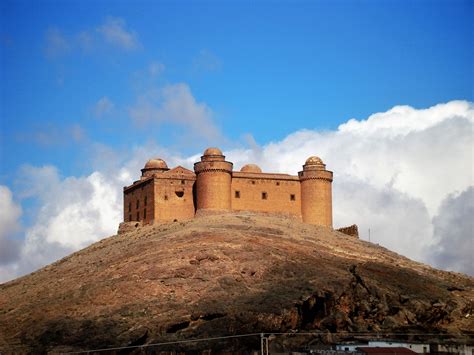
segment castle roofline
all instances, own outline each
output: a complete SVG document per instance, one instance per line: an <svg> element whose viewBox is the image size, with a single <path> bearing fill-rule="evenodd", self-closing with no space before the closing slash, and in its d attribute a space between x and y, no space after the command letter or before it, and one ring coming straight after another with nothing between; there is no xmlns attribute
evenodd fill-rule
<svg viewBox="0 0 474 355"><path fill-rule="evenodd" d="M299 177L297 176L287 174L273 173L261 173L251 172L233 171L231 176L238 178L260 179L288 180L292 180L299 181Z"/></svg>
<svg viewBox="0 0 474 355"><path fill-rule="evenodd" d="M141 180L134 181L132 185L127 186L123 187L123 191L129 191L141 186L151 181L154 178L152 176L144 178Z"/></svg>

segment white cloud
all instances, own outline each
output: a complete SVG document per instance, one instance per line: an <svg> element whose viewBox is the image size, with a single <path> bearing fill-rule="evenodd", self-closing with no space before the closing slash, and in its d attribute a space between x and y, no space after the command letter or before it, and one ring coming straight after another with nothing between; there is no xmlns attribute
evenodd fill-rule
<svg viewBox="0 0 474 355"><path fill-rule="evenodd" d="M204 138L210 141L221 140L221 135L213 120L213 112L205 103L197 102L191 92L190 88L183 83L164 86L163 88L151 90L139 97L134 105L129 109L129 113L133 120L139 125L168 123L180 125L185 129L191 132L195 137Z"/></svg>
<svg viewBox="0 0 474 355"><path fill-rule="evenodd" d="M246 138L251 149L236 149L224 152L237 170L247 162L257 163L266 171L276 171L296 174L308 156L319 154L327 164L327 168L334 171L334 227L355 223L359 225L362 239L367 239L367 232L370 227L372 242L378 243L409 257L435 266L474 274L472 260L473 170L473 144L472 137L474 117L473 104L462 101L454 101L424 110L418 110L405 106L373 115L362 121L351 120L334 131L323 132L304 130L293 133L281 141L259 147L250 135ZM124 154L101 145L96 145L94 165L96 171L88 176L61 178L55 167L24 167L20 174L22 184L20 198L36 198L41 206L34 224L26 228L26 237L17 260L0 266L0 280L6 280L34 270L94 241L114 233L122 216L122 187L137 179L141 168L147 159L155 156L165 158L170 166L182 164L190 168L200 154L184 157L150 142L133 148ZM205 104L197 102L186 85L178 84L159 90L140 100L134 108L137 119L159 123L170 119L197 131L202 123L211 120L211 112ZM8 190L3 199L11 206L12 197ZM18 213L8 220L18 220Z"/></svg>
<svg viewBox="0 0 474 355"><path fill-rule="evenodd" d="M12 238L14 234L18 232L20 229L19 219L22 213L21 207L13 201L13 197L9 188L3 185L0 185L0 261L0 265L6 264L12 262L17 258L20 248L20 242L17 240Z"/></svg>
<svg viewBox="0 0 474 355"><path fill-rule="evenodd" d="M62 246L77 249L97 240L114 231L120 218L121 195L120 190L121 181L117 179L113 175L106 177L100 172L96 172L84 177L68 177L62 180L56 168L52 166L38 167L26 166L22 168L23 180L23 196L36 197L42 203L37 215L37 224L27 230L27 240L40 238L50 243L57 243Z"/></svg>
<svg viewBox="0 0 474 355"><path fill-rule="evenodd" d="M450 270L455 270L474 275L474 187L471 186L461 193L449 195L442 203L439 212L433 220L435 244L427 254L427 258L434 258L434 261L439 267Z"/></svg>
<svg viewBox="0 0 474 355"><path fill-rule="evenodd" d="M96 103L93 110L96 117L101 118L110 114L113 110L115 106L113 102L107 97L101 97Z"/></svg>
<svg viewBox="0 0 474 355"><path fill-rule="evenodd" d="M0 267L0 281L5 281L11 277L17 276L34 270L116 232L118 224L121 220L121 206L122 202L121 189L125 183L118 177L106 176L99 172L95 172L87 176L61 178L56 168L52 166L39 167L25 166L21 171L23 176L22 197L36 198L39 203L40 207L36 214L36 219L32 226L25 230L25 236L21 250L16 257L15 263Z"/></svg>
<svg viewBox="0 0 474 355"><path fill-rule="evenodd" d="M125 20L121 18L109 16L101 26L97 30L103 37L106 42L110 44L126 50L133 50L139 48L140 46L137 35L134 31L127 30Z"/></svg>
<svg viewBox="0 0 474 355"><path fill-rule="evenodd" d="M441 202L451 194L463 191L474 184L473 173L473 141L474 105L465 101L453 101L423 110L419 110L406 106L398 106L388 111L372 115L366 120L359 121L352 119L334 131L323 132L304 130L293 133L281 141L251 149L237 149L226 153L237 169L248 161L260 164L264 171L279 171L293 174L299 170L308 156L319 155L335 173L333 186L334 194L334 217L335 227L357 223L364 238L367 238L368 228L372 230L372 241L382 244L406 256L442 267L449 265L441 262L442 256L434 258L432 247L437 240L446 240L446 233L430 220L436 215ZM452 264L448 267L466 271L462 266L467 256L459 252L458 266ZM465 230L470 221L461 219L457 229ZM473 236L464 233L461 237L464 241ZM440 211L441 216L448 212L445 207Z"/></svg>

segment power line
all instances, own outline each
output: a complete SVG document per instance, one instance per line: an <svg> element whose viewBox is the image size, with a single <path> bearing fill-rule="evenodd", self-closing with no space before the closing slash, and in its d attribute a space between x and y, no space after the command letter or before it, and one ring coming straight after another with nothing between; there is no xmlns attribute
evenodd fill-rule
<svg viewBox="0 0 474 355"><path fill-rule="evenodd" d="M437 333L391 333L369 332L350 332L338 333L316 332L267 332L263 333L253 333L234 335L215 337L201 338L167 342L155 343L148 344L119 347L95 349L91 349L82 351L62 353L63 354L79 354L93 352L100 352L117 350L143 348L157 346L180 344L196 342L219 340L225 339L258 336L262 337L266 335L281 336L319 336L323 335L342 336L376 336L377 338L391 336L402 336L406 335L415 336L442 336L451 337L456 335Z"/></svg>
<svg viewBox="0 0 474 355"><path fill-rule="evenodd" d="M250 334L233 335L217 337L202 338L177 341L157 343L130 346L109 348L96 349L92 349L83 351L62 353L63 354L78 354L92 352L99 352L117 350L137 348L142 348L154 346L169 345L187 343L205 341L219 340L233 338L237 338L255 336L261 336L262 333L248 333Z"/></svg>

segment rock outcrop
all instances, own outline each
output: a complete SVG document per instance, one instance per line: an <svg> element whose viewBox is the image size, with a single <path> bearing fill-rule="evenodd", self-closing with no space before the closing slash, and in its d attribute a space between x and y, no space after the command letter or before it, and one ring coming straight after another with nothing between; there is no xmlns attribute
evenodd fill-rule
<svg viewBox="0 0 474 355"><path fill-rule="evenodd" d="M203 216L189 221L121 229L121 234L100 241L38 271L0 286L0 353L13 353L73 351L262 332L275 333L316 332L319 341L335 340L333 333L346 338L365 335L390 333L392 337L417 339L424 334L440 334L456 339L472 341L473 329L474 280L466 275L441 271L408 259L381 247L326 228L304 224L290 218L242 213ZM222 340L176 344L159 347L154 351L220 349L240 351L259 348L259 336ZM302 346L314 338L293 336L276 338L273 342L279 349Z"/></svg>

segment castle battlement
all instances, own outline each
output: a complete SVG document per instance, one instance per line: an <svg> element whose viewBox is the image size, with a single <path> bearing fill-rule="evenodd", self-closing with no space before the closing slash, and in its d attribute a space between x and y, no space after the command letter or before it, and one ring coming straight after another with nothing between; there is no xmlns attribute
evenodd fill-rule
<svg viewBox="0 0 474 355"><path fill-rule="evenodd" d="M181 166L169 169L165 161L161 159L150 159L141 170L142 176L130 186L124 187L124 222L139 221L145 223L163 223L194 218L198 211L248 211L289 214L307 223L332 227L332 187L333 173L327 170L321 159L315 156L308 158L297 176L275 173L264 173L256 164L248 164L242 167L240 171L233 171L233 163L226 161L225 157L218 148L207 148L199 162L194 163L194 172Z"/></svg>

